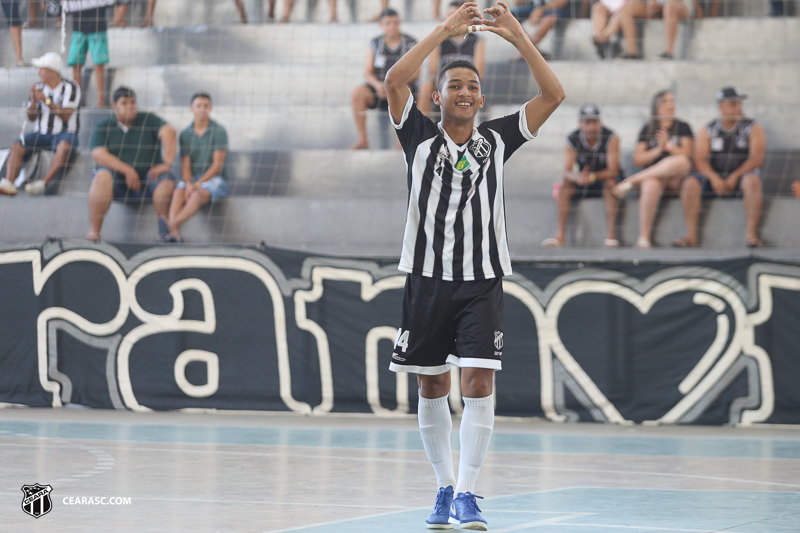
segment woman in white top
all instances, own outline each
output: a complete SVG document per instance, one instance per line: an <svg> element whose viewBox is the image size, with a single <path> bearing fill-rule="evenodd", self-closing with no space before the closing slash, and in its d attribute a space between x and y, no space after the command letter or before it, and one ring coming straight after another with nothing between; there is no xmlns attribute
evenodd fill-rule
<svg viewBox="0 0 800 533"><path fill-rule="evenodd" d="M591 18L593 29L593 40L601 57L606 57L606 43L622 29L626 51L620 57L626 59L638 59L637 31L635 22L635 18L642 18L646 16L647 10L646 4L640 0L598 0L592 8Z"/></svg>

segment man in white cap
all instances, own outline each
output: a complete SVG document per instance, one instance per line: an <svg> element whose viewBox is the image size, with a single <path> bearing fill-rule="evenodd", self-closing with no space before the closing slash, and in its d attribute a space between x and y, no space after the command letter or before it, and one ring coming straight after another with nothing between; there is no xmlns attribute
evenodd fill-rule
<svg viewBox="0 0 800 533"><path fill-rule="evenodd" d="M78 113L81 97L80 87L73 81L62 78L61 73L63 66L61 56L54 52L49 52L31 62L39 68L38 73L41 81L31 86L30 97L26 110L28 120L34 123L33 132L24 135L11 146L6 175L0 182L0 194L16 195L18 191L15 183L23 164L36 152L42 150L51 150L55 152L50 168L42 179L27 184L25 189L29 194L38 195L43 193L48 183L60 173L69 159L72 150L78 146L78 132L79 126Z"/></svg>

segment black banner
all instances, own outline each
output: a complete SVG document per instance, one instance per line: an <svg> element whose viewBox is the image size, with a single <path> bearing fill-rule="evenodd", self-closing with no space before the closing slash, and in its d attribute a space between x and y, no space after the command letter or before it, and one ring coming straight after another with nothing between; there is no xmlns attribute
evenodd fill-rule
<svg viewBox="0 0 800 533"><path fill-rule="evenodd" d="M405 277L391 260L348 260L280 250L230 247L165 247L93 245L72 241L49 241L40 246L0 249L0 403L58 407L70 403L99 408L143 410L207 409L296 411L301 413L360 412L389 416L416 412L416 376L390 373L388 366L399 323ZM496 375L497 414L516 416L540 416L559 421L590 420L619 423L800 423L800 265L751 258L691 263L514 263L514 275L505 279L504 369ZM450 405L461 410L456 379Z"/></svg>

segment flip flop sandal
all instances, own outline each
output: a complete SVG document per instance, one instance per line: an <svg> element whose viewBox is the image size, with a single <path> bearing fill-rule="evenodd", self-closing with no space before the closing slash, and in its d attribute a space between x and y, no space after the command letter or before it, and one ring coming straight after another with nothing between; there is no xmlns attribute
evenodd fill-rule
<svg viewBox="0 0 800 533"><path fill-rule="evenodd" d="M553 238L549 238L544 240L541 244L542 247L547 248L557 248L565 246L562 242L557 239Z"/></svg>

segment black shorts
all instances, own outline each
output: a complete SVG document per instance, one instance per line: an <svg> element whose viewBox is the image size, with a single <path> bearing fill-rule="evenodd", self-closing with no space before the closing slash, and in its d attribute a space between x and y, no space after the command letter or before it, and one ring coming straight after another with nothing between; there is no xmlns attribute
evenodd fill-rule
<svg viewBox="0 0 800 533"><path fill-rule="evenodd" d="M375 89L372 85L368 84L364 84L371 91L374 98L374 102L372 105L368 105L368 109L378 109L382 111L388 111L388 100L379 98Z"/></svg>
<svg viewBox="0 0 800 533"><path fill-rule="evenodd" d="M446 281L410 273L406 279L401 326L397 336L390 366L391 371L433 375L443 374L454 367L470 367L500 370L503 342L503 297L502 278L472 281Z"/></svg>
<svg viewBox="0 0 800 533"><path fill-rule="evenodd" d="M700 172L694 172L690 174L690 179L693 178L697 180L700 184L702 189L702 196L706 198L715 198L719 197L713 188L708 178ZM743 176L738 180L737 189L730 194L720 198L739 198L743 196L742 183ZM760 169L756 169L747 173L748 174L755 174L760 178L761 174ZM719 175L725 180L729 175L729 173L724 173Z"/></svg>

